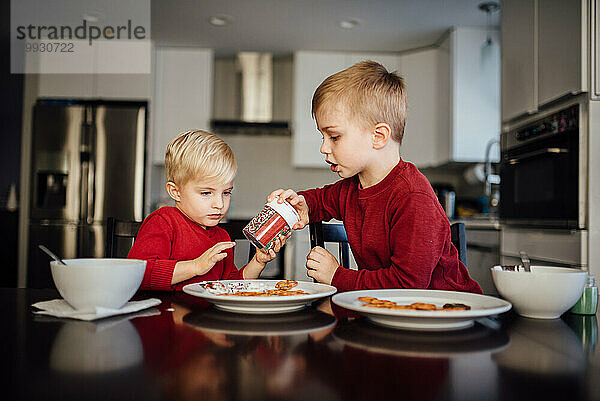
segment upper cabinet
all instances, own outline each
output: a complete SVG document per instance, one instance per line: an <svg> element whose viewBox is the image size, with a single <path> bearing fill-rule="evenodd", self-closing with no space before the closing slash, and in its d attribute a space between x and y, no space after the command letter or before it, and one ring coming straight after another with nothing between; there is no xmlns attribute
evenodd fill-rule
<svg viewBox="0 0 600 401"><path fill-rule="evenodd" d="M536 25L532 22L535 20L537 0L504 0L502 4L501 17L501 41L502 45L501 68L501 93L502 117L503 121L524 113L532 113L536 111L538 102L537 85L537 54L534 40L536 35L535 31Z"/></svg>
<svg viewBox="0 0 600 401"><path fill-rule="evenodd" d="M150 74L39 74L39 97L58 98L100 99L114 100L148 100L150 96L151 81Z"/></svg>
<svg viewBox="0 0 600 401"><path fill-rule="evenodd" d="M600 100L600 8L595 0L594 2L593 0L590 11L591 17L591 36L590 34L591 42L591 81L592 91L591 96L592 100Z"/></svg>
<svg viewBox="0 0 600 401"><path fill-rule="evenodd" d="M500 134L500 49L498 32L477 28L458 27L453 29L449 37L450 71L450 131L448 149L442 148L442 156L439 162L484 162L486 146L491 140L498 139ZM495 145L491 160L499 160L499 147Z"/></svg>
<svg viewBox="0 0 600 401"><path fill-rule="evenodd" d="M449 124L450 120L449 85L449 53L447 48L434 48L405 54L400 57L400 72L405 82L407 89L408 112L404 136L400 150L403 159L411 162L420 167L430 166L439 164L441 159L447 159L447 153L450 140Z"/></svg>
<svg viewBox="0 0 600 401"><path fill-rule="evenodd" d="M208 130L210 126L212 94L213 62L213 50L206 49L171 47L156 47L154 57L153 80L153 95L151 105L152 161L155 165L164 163L165 149L170 140L181 132L193 129L201 129Z"/></svg>
<svg viewBox="0 0 600 401"><path fill-rule="evenodd" d="M577 0L539 0L538 11L538 70L539 90L538 101L542 105L568 94L576 94L587 91L587 19L584 15L583 10L587 10L587 1Z"/></svg>
<svg viewBox="0 0 600 401"><path fill-rule="evenodd" d="M588 2L584 0L503 0L502 5L502 18L501 23L502 41L502 121L507 121L523 115L534 113L546 104L567 95L580 93L588 90L587 80Z"/></svg>
<svg viewBox="0 0 600 401"><path fill-rule="evenodd" d="M401 148L402 157L420 167L432 167L454 162L484 162L486 146L489 141L499 137L500 127L500 57L499 36L497 31L487 31L481 28L455 27L436 48L403 54L400 58L400 71L406 82L408 99L408 113L404 139ZM492 160L499 160L498 147L493 147Z"/></svg>

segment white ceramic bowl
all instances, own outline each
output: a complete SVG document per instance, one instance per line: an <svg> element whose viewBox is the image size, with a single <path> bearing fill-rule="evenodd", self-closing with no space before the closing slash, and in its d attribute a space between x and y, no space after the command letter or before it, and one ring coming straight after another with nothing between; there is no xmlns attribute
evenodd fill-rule
<svg viewBox="0 0 600 401"><path fill-rule="evenodd" d="M558 318L575 304L582 294L587 280L588 272L576 269L548 266L531 266L531 272L506 270L499 266L493 266L491 270L493 281L500 295L512 303L517 313L526 317L542 319L553 319Z"/></svg>
<svg viewBox="0 0 600 401"><path fill-rule="evenodd" d="M76 309L92 309L96 307L119 309L132 297L139 287L143 278L146 264L145 260L123 259L107 259L98 258L94 259L68 259L64 260L67 265L62 265L54 261L50 262L52 276L55 284L61 296L72 306Z"/></svg>

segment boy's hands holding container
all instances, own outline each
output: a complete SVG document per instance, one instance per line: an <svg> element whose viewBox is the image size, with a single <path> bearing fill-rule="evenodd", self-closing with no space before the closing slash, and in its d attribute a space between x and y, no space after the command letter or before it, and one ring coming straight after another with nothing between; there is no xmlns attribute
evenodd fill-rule
<svg viewBox="0 0 600 401"><path fill-rule="evenodd" d="M307 260L306 265L307 269L307 275L319 282L327 284L331 284L334 275L337 269L340 265L336 258L330 252L323 248L318 246L313 248L307 256ZM309 222L309 208L304 196L298 194L291 189L277 189L270 194L267 198L268 202L274 201L280 203L287 203L295 209L299 216L298 222L292 226L292 229L298 230L304 228Z"/></svg>
<svg viewBox="0 0 600 401"><path fill-rule="evenodd" d="M280 235L273 239L273 243L272 247L268 249L266 248L257 248L255 256L257 263L265 264L274 259L275 259L276 255L281 249L291 234L291 232L285 235Z"/></svg>
<svg viewBox="0 0 600 401"><path fill-rule="evenodd" d="M278 198L274 198L265 204L262 210L259 211L241 231L256 248L257 252L253 258L244 269L244 278L257 278L267 262L273 260L291 234L292 229L299 220L299 216L295 209L287 202L278 202Z"/></svg>
<svg viewBox="0 0 600 401"><path fill-rule="evenodd" d="M319 246L314 246L307 256L307 260L306 264L307 270L306 274L310 277L321 283L331 285L334 276L340 264L336 258L327 250Z"/></svg>
<svg viewBox="0 0 600 401"><path fill-rule="evenodd" d="M288 203L295 209L299 216L299 221L291 227L294 230L299 230L305 227L309 222L309 209L305 199L302 195L299 195L291 189L283 190L285 189L277 189L270 194L267 198L267 202L271 202L277 198L277 203L281 204Z"/></svg>

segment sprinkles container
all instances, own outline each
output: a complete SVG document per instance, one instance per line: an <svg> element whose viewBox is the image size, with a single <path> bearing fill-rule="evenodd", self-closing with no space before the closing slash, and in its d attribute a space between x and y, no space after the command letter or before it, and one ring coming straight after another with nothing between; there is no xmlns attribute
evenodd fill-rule
<svg viewBox="0 0 600 401"><path fill-rule="evenodd" d="M243 229L243 233L253 245L260 249L265 249L269 250L274 247L274 240L280 235L286 235L290 232L292 227L299 221L299 216L295 209L287 202L278 203L278 198L276 198L266 204L263 208Z"/></svg>

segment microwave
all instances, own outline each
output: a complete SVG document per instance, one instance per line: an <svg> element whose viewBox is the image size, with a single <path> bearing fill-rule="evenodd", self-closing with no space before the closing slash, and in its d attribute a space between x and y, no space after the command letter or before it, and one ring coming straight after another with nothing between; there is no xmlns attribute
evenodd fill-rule
<svg viewBox="0 0 600 401"><path fill-rule="evenodd" d="M581 101L547 111L518 124L513 124L502 132L500 142L501 151L500 170L500 197L499 216L502 222L509 225L574 229L583 229L587 227L586 215L587 193L587 105Z"/></svg>

